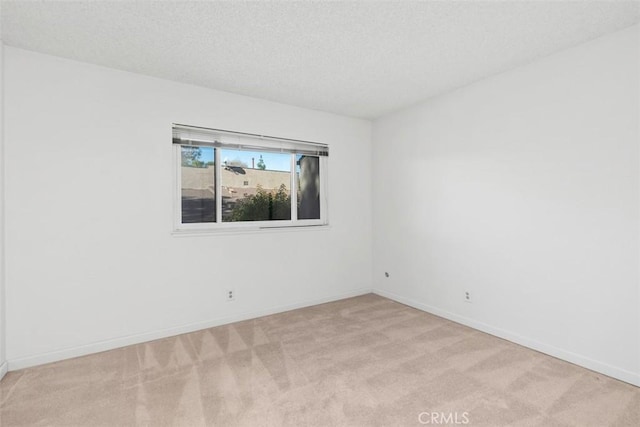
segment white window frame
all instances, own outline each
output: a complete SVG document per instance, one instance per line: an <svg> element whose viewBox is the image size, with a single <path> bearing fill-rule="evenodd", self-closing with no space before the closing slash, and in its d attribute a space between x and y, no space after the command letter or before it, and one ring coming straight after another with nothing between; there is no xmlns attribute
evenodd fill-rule
<svg viewBox="0 0 640 427"><path fill-rule="evenodd" d="M317 227L325 227L329 226L328 213L328 145L305 141L273 137L230 131L173 124L174 139L173 144L174 197L173 228L174 233L205 233L285 229ZM298 219L297 197L298 179L296 171L296 153L286 153L291 155L291 177L290 181L291 215L291 220L246 221L222 222L222 194L221 171L222 165L220 149L238 149L242 144L265 151L279 154L278 143L288 147L293 145L326 151L327 155L319 155L320 195L320 219ZM221 145L214 147L215 176L216 222L204 223L182 223L182 182L181 163L182 159L181 148L185 146L211 147L208 134ZM176 128L183 130L193 129L203 143L199 144L196 138L188 143L183 144L176 142Z"/></svg>

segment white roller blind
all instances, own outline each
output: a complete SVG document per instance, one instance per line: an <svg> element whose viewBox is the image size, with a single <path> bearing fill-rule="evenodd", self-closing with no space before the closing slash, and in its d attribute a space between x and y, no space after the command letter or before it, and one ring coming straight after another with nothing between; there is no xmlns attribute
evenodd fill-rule
<svg viewBox="0 0 640 427"><path fill-rule="evenodd" d="M222 130L197 127L178 124L173 124L173 144L187 145L210 146L237 150L258 151L288 153L318 156L329 156L329 149L328 145L319 143L267 136Z"/></svg>

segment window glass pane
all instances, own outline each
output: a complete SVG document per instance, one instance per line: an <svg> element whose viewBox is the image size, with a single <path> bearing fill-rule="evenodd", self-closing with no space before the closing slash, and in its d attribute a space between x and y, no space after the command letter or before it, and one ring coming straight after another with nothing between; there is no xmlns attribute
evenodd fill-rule
<svg viewBox="0 0 640 427"><path fill-rule="evenodd" d="M298 219L320 219L320 182L319 157L315 156L301 155L296 155L296 166L298 193Z"/></svg>
<svg viewBox="0 0 640 427"><path fill-rule="evenodd" d="M291 220L291 201L290 194L291 172L291 154L221 149L221 160L222 222L244 221Z"/></svg>
<svg viewBox="0 0 640 427"><path fill-rule="evenodd" d="M215 176L214 154L216 150L211 147L181 146L181 199L182 223L199 223L216 222Z"/></svg>

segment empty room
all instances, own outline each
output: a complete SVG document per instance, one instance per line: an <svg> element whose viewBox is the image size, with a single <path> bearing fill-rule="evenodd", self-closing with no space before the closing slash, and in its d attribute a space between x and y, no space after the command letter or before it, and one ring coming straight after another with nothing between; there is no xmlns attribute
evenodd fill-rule
<svg viewBox="0 0 640 427"><path fill-rule="evenodd" d="M0 426L591 426L640 427L640 1L322 1L0 0Z"/></svg>

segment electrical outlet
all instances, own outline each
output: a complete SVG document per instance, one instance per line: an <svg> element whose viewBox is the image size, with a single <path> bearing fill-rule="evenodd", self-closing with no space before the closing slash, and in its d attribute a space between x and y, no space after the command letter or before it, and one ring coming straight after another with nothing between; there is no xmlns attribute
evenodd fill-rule
<svg viewBox="0 0 640 427"><path fill-rule="evenodd" d="M465 302L470 303L472 303L471 294L469 291L465 291L465 295L464 297Z"/></svg>
<svg viewBox="0 0 640 427"><path fill-rule="evenodd" d="M227 293L227 301L234 301L235 299L235 291L233 290L228 290Z"/></svg>

